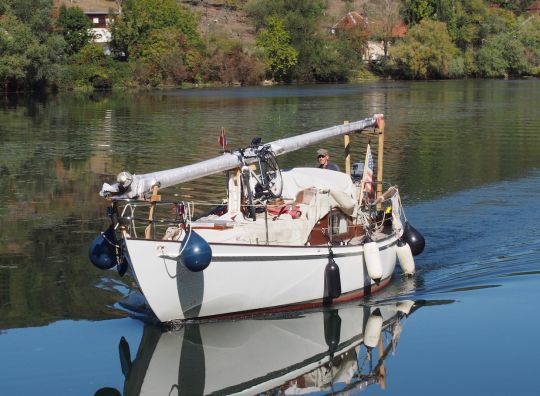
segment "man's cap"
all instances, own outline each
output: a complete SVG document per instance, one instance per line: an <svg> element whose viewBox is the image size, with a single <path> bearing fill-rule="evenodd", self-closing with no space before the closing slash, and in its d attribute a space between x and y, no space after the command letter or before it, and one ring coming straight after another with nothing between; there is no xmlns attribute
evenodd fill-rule
<svg viewBox="0 0 540 396"><path fill-rule="evenodd" d="M317 152L317 156L327 156L328 154L328 150L324 149L318 149Z"/></svg>

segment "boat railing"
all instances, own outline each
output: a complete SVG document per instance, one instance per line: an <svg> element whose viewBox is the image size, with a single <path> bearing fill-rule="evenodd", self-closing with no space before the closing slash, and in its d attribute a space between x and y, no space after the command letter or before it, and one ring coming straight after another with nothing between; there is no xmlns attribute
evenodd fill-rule
<svg viewBox="0 0 540 396"><path fill-rule="evenodd" d="M208 217L218 218L227 212L227 202L213 202L173 200L153 201L129 199L118 199L112 202L115 226L118 231L124 232L132 238L161 239L168 237L172 229L184 229L192 224L195 218L204 219ZM384 196L376 200L372 198L362 201L358 208L356 219L353 219L353 223L348 225L346 234L357 234L356 229L359 225L363 226L365 234L382 233L391 233L392 203L388 196ZM299 209L292 203L277 199L274 203L262 202L253 202L252 210L258 214L265 217L265 223L268 228L268 221L278 220L286 214L290 215L295 219L295 210ZM335 225L329 224L328 229L322 231L329 237L329 242L333 244L333 238ZM388 183L373 182L373 191L379 183L388 191L392 192L392 185ZM226 228L226 226L209 220L213 228ZM243 204L244 210L248 212L247 204ZM204 227L204 221L196 227Z"/></svg>
<svg viewBox="0 0 540 396"><path fill-rule="evenodd" d="M392 231L392 222L394 205L391 199L396 193L399 197L398 187L388 182L373 181L368 183L372 185L372 191L386 191L375 198L375 194L371 195L364 193L364 197L359 197L361 204L358 213L357 221L363 225L367 234L380 233L388 233Z"/></svg>
<svg viewBox="0 0 540 396"><path fill-rule="evenodd" d="M113 202L113 213L116 229L125 232L131 237L135 238L142 237L149 239L156 239L157 235L166 234L168 227L182 227L190 222L194 209L194 203L185 201L164 201L152 202L144 200L124 199L120 199Z"/></svg>

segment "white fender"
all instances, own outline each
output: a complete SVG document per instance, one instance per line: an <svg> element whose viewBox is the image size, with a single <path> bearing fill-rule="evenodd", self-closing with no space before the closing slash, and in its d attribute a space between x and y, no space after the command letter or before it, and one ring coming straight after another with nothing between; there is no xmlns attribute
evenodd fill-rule
<svg viewBox="0 0 540 396"><path fill-rule="evenodd" d="M408 315L413 307L415 303L414 301L410 300L403 300L398 303L396 309L397 307L397 311L404 313L406 315Z"/></svg>
<svg viewBox="0 0 540 396"><path fill-rule="evenodd" d="M409 244L405 242L401 247L399 241L396 248L396 253L402 270L406 275L411 275L415 273L415 264L413 256Z"/></svg>
<svg viewBox="0 0 540 396"><path fill-rule="evenodd" d="M364 333L364 345L369 348L373 348L377 346L382 330L383 323L383 319L380 313L380 311L376 310L370 316L367 321Z"/></svg>
<svg viewBox="0 0 540 396"><path fill-rule="evenodd" d="M369 242L364 244L363 248L364 250L364 256L368 273L371 279L376 280L380 280L383 274L382 271L382 264L379 251L376 242Z"/></svg>

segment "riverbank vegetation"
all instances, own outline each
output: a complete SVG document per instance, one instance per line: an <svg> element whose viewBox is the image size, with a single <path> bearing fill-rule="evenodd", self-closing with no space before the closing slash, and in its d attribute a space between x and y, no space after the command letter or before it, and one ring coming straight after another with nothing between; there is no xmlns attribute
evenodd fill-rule
<svg viewBox="0 0 540 396"><path fill-rule="evenodd" d="M362 78L436 79L459 78L508 78L540 75L540 16L529 8L533 1L433 0L306 0L294 2L285 0L206 0L214 7L227 7L246 16L244 21L253 31L254 40L245 40L205 31L192 2L171 0L111 0L111 4L121 5L121 11L110 28L112 37L108 51L91 40L89 19L79 7L56 7L52 0L0 0L0 83L4 92L28 89L89 89L166 87L271 83L344 82ZM380 53L373 54L373 46L380 46ZM341 17L330 11L340 8Z"/></svg>

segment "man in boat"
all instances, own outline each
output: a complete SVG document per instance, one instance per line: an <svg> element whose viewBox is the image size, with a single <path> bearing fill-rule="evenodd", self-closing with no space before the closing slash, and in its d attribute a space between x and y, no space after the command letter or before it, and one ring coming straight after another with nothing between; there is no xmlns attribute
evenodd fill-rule
<svg viewBox="0 0 540 396"><path fill-rule="evenodd" d="M319 168L327 169L329 170L340 171L338 165L330 161L328 150L324 149L321 149L317 150L317 157L319 164Z"/></svg>

